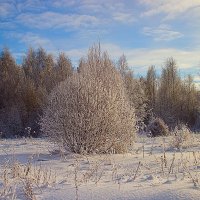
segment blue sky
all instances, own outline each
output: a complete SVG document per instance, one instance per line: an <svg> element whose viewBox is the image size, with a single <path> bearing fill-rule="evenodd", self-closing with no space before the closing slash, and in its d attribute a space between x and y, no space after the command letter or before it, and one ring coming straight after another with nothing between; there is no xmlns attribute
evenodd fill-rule
<svg viewBox="0 0 200 200"><path fill-rule="evenodd" d="M116 59L124 53L128 60L129 65L133 68L136 75L145 73L148 66L155 65L158 70L161 69L166 58L173 56L176 60L183 76L191 73L194 77L196 82L200 81L198 74L200 71L200 0L101 0L4 0L0 0L0 48L8 46L19 62L29 46L36 48L40 46L44 47L47 51L56 55L63 50L72 60L75 65L81 56L85 55L89 47L96 42L100 41L103 49L106 49L112 58Z"/></svg>

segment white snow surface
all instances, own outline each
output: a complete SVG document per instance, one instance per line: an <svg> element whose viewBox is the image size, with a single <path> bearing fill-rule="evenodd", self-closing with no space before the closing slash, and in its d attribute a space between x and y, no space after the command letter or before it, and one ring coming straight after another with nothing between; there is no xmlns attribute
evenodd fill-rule
<svg viewBox="0 0 200 200"><path fill-rule="evenodd" d="M199 185L200 171L200 135L194 135L192 143L186 147L180 150L171 147L171 137L161 138L156 138L138 137L137 141L130 153L122 154L86 155L79 155L64 152L51 143L46 138L40 139L18 139L0 140L0 199L16 199L21 200L32 199L25 193L30 192L33 199L38 200L135 200L196 200L200 199L200 189ZM30 190L27 189L27 182L30 183Z"/></svg>

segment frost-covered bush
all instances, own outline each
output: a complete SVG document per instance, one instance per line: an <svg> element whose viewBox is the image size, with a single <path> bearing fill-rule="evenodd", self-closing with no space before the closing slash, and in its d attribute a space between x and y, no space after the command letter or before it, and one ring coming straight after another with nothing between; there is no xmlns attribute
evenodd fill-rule
<svg viewBox="0 0 200 200"><path fill-rule="evenodd" d="M172 139L170 143L171 147L179 149L184 148L185 148L189 147L192 143L192 133L189 128L185 125L184 124L180 124L180 125L175 127L174 131L172 133Z"/></svg>
<svg viewBox="0 0 200 200"><path fill-rule="evenodd" d="M111 151L118 153L125 152L133 143L135 135L135 120L134 109L131 107L126 94L124 83L120 74L116 69L114 65L106 53L101 54L100 49L95 47L90 50L87 59L81 61L81 66L78 73L74 73L74 75L54 89L52 93L50 94L46 108L44 110L44 114L41 120L41 130L50 137L51 140L61 145L66 149L76 153L103 153Z"/></svg>
<svg viewBox="0 0 200 200"><path fill-rule="evenodd" d="M152 120L147 127L147 130L149 134L150 132L150 136L154 137L161 136L167 136L169 133L168 127L164 122L163 120L159 118L156 118Z"/></svg>

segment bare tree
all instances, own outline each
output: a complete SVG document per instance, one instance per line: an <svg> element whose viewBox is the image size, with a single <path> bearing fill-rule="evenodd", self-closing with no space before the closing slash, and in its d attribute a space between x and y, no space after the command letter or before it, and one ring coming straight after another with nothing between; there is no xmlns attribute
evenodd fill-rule
<svg viewBox="0 0 200 200"><path fill-rule="evenodd" d="M177 66L176 62L172 57L166 60L165 66L162 70L161 79L160 77L156 98L156 105L154 109L156 115L162 118L169 126L169 127L174 128L177 124L182 123L188 124L190 127L194 126L198 117L199 108L198 107L198 93L191 76L189 76L185 79L181 79Z"/></svg>
<svg viewBox="0 0 200 200"><path fill-rule="evenodd" d="M137 120L139 123L143 121L146 116L147 112L146 111L146 102L147 100L143 84L140 80L136 79L133 75L133 71L129 68L125 55L122 55L119 59L117 65L119 71L124 81L126 92L130 101L130 102L135 109L135 113L137 118Z"/></svg>
<svg viewBox="0 0 200 200"><path fill-rule="evenodd" d="M17 65L14 58L12 56L10 52L7 48L4 48L0 56L0 108L9 105L14 104L18 99L18 93L20 86L20 70Z"/></svg>
<svg viewBox="0 0 200 200"><path fill-rule="evenodd" d="M162 70L159 87L158 90L158 94L156 111L161 118L170 126L175 127L178 122L178 116L177 118L179 102L181 94L181 79L178 73L176 61L172 58L168 58L166 61L165 66Z"/></svg>
<svg viewBox="0 0 200 200"><path fill-rule="evenodd" d="M64 53L60 53L58 59L57 57L56 69L55 67L56 72L56 76L57 82L63 81L67 78L73 74L73 69L71 61Z"/></svg>
<svg viewBox="0 0 200 200"><path fill-rule="evenodd" d="M148 68L147 75L145 84L146 88L145 86L146 95L147 95L149 101L148 102L148 106L152 109L156 108L155 107L156 97L157 85L156 81L157 81L155 68L156 67L152 66Z"/></svg>

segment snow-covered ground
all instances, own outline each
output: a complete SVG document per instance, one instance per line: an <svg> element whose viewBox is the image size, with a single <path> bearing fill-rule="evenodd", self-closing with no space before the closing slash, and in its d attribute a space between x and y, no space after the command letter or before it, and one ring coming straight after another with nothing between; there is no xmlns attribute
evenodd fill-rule
<svg viewBox="0 0 200 200"><path fill-rule="evenodd" d="M23 200L27 199L56 200L102 200L100 199L109 200L132 200L136 199L147 200L165 200L200 199L200 139L200 135L193 135L192 142L179 151L171 146L172 137L162 138L138 138L133 150L129 153L121 155L102 155L82 156L63 152L59 150L45 139L28 139L0 140L0 199L18 199Z"/></svg>

